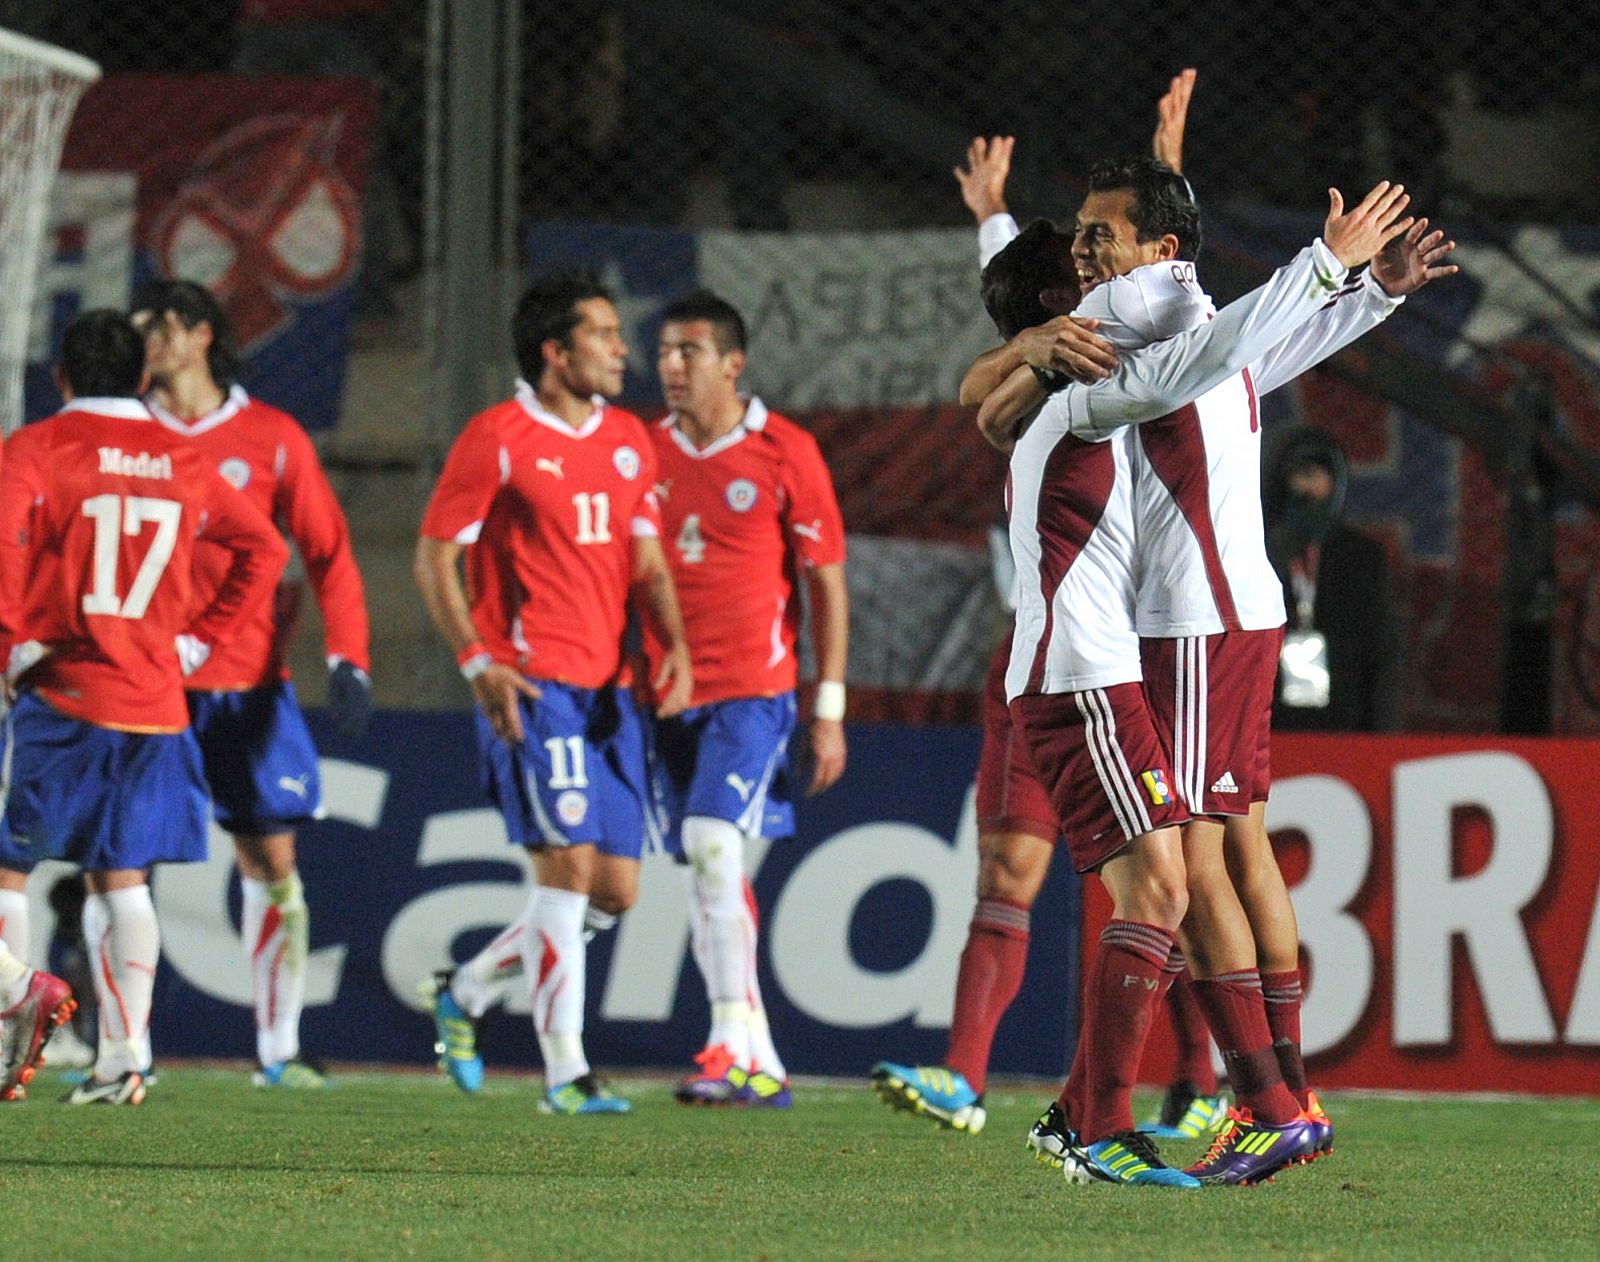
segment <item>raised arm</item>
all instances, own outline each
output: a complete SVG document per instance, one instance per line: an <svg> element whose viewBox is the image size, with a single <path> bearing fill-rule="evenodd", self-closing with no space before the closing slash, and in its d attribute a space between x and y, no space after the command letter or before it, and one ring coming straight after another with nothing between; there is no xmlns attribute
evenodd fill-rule
<svg viewBox="0 0 1600 1262"><path fill-rule="evenodd" d="M1339 289L1351 268L1367 261L1391 240L1409 230L1414 220L1401 217L1408 202L1402 186L1384 181L1347 214L1337 190L1330 189L1330 212L1321 238L1259 288L1230 304L1207 324L1124 357L1113 378L1094 387L1069 386L1046 401L1040 419L1087 437L1101 437L1119 426L1158 419L1201 395L1261 358L1271 348L1309 321Z"/></svg>
<svg viewBox="0 0 1600 1262"><path fill-rule="evenodd" d="M1342 349L1389 317L1409 294L1434 280L1458 272L1457 266L1444 262L1456 243L1444 239L1443 231L1428 232L1428 219L1421 218L1374 257L1370 268L1358 278L1353 278L1305 325L1272 348L1250 368L1257 392L1264 396Z"/></svg>
<svg viewBox="0 0 1600 1262"><path fill-rule="evenodd" d="M1156 157L1181 174L1183 167L1183 145L1188 110L1198 72L1192 68L1186 68L1171 79L1168 91L1158 102L1158 122L1152 140L1152 152Z"/></svg>

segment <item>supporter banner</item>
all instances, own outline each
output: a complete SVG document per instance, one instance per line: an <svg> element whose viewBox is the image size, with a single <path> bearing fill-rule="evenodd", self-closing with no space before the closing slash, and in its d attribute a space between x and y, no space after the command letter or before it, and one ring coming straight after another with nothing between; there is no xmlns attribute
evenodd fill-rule
<svg viewBox="0 0 1600 1262"><path fill-rule="evenodd" d="M764 921L760 977L776 1039L793 1072L862 1075L881 1057L934 1062L943 1058L957 964L973 906L977 854L970 790L979 739L975 729L852 726L849 773L839 787L801 807L799 836L750 856ZM301 864L312 914L312 944L304 1038L308 1052L336 1059L421 1063L432 1058L433 1030L414 988L434 970L469 955L524 908L527 892L523 852L506 844L498 814L480 804L473 730L467 715L382 712L362 746L343 748L316 716L329 817L300 836ZM661 855L644 861L640 902L590 950L588 1047L595 1064L685 1067L705 1039L709 1009L690 954L687 902L679 868ZM248 976L238 936L238 892L229 840L215 832L208 864L161 867L153 882L164 935L154 1028L156 1055L253 1057L254 1031ZM996 1069L1052 1077L1062 1072L1074 1022L1077 887L1064 871L1055 874L1035 912L1035 946L1023 991L1000 1033ZM518 982L483 1039L490 1065L534 1065L538 1057L528 1018L530 986ZM42 958L55 921L44 899L63 867L49 864L30 881L36 958Z"/></svg>
<svg viewBox="0 0 1600 1262"><path fill-rule="evenodd" d="M1275 778L1267 818L1294 896L1310 978L1303 1019L1305 1048L1313 1083L1330 1087L1600 1093L1600 853L1591 842L1588 792L1600 747L1593 742L1427 737L1335 737L1285 734L1274 740ZM1159 1016L1142 1074L1147 1081L1163 1082L1171 1064L1169 1025ZM1108 909L1102 888L1094 880L1087 882L1084 950L1090 949Z"/></svg>
<svg viewBox="0 0 1600 1262"><path fill-rule="evenodd" d="M357 81L188 76L112 75L92 87L76 111L52 200L30 337L27 412L32 419L58 406L48 369L65 323L82 308L126 305L133 287L152 274L178 276L206 283L226 303L247 360L246 387L314 429L331 426L338 418L352 314L353 284L362 249L362 201L376 100L372 87Z"/></svg>

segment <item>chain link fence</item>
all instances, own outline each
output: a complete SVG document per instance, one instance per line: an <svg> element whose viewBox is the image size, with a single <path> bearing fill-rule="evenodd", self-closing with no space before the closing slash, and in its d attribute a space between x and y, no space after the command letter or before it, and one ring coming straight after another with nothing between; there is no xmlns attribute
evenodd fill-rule
<svg viewBox="0 0 1600 1262"><path fill-rule="evenodd" d="M1184 162L1208 215L1202 273L1220 300L1242 291L1317 229L1330 183L1349 193L1394 175L1461 241L1465 275L1410 304L1385 332L1387 351L1350 354L1273 403L1268 424L1317 423L1337 434L1352 459L1348 518L1385 540L1407 631L1403 717L1424 727L1491 728L1508 720L1502 672L1483 668L1532 629L1549 662L1548 718L1564 731L1595 729L1593 459L1600 450L1600 72L1587 19L1569 6L1420 0L1401 13L1335 0L1178 4L1176 0L914 4L907 0L596 0L81 0L70 6L0 0L0 23L95 57L113 97L68 144L78 206L122 206L135 249L125 274L73 282L96 238L63 227L45 303L59 318L66 289L108 301L142 269L183 265L226 289L236 317L261 332L254 379L322 431L379 601L379 696L393 704L461 704L463 696L410 595L404 561L436 458L462 419L509 384L506 305L527 270L585 261L616 287L633 348L627 401L655 416L654 312L688 287L707 283L741 305L754 329L750 386L820 435L856 537L854 683L970 699L1000 617L989 589L984 533L1000 512L1004 465L980 446L953 398L962 367L992 336L976 300L977 243L951 173L975 133L1018 136L1008 199L1020 218L1071 216L1093 160L1148 147L1157 97L1179 67L1199 69ZM1543 536L1509 527L1511 503L1536 503ZM325 80L319 98L280 76Z"/></svg>

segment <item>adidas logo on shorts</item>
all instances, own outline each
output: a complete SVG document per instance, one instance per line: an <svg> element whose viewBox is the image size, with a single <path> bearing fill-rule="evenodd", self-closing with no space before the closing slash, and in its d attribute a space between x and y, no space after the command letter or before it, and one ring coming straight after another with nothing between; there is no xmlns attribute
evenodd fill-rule
<svg viewBox="0 0 1600 1262"><path fill-rule="evenodd" d="M1225 771L1219 779L1210 786L1210 792L1218 794L1234 794L1240 792L1239 787L1232 776L1230 771Z"/></svg>

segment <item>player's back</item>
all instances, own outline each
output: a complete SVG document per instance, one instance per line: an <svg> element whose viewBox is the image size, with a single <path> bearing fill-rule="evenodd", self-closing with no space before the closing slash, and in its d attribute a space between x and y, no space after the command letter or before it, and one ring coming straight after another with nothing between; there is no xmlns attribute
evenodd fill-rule
<svg viewBox="0 0 1600 1262"><path fill-rule="evenodd" d="M27 683L64 714L100 725L142 731L182 730L188 723L175 640L191 622L195 536L203 528L217 481L203 458L152 421L141 403L121 400L85 400L15 434L8 443L3 477L7 539L18 538L8 527L23 529L28 543L6 564L21 566L19 575L8 576L6 617L12 641L37 640L51 651L27 676Z"/></svg>

